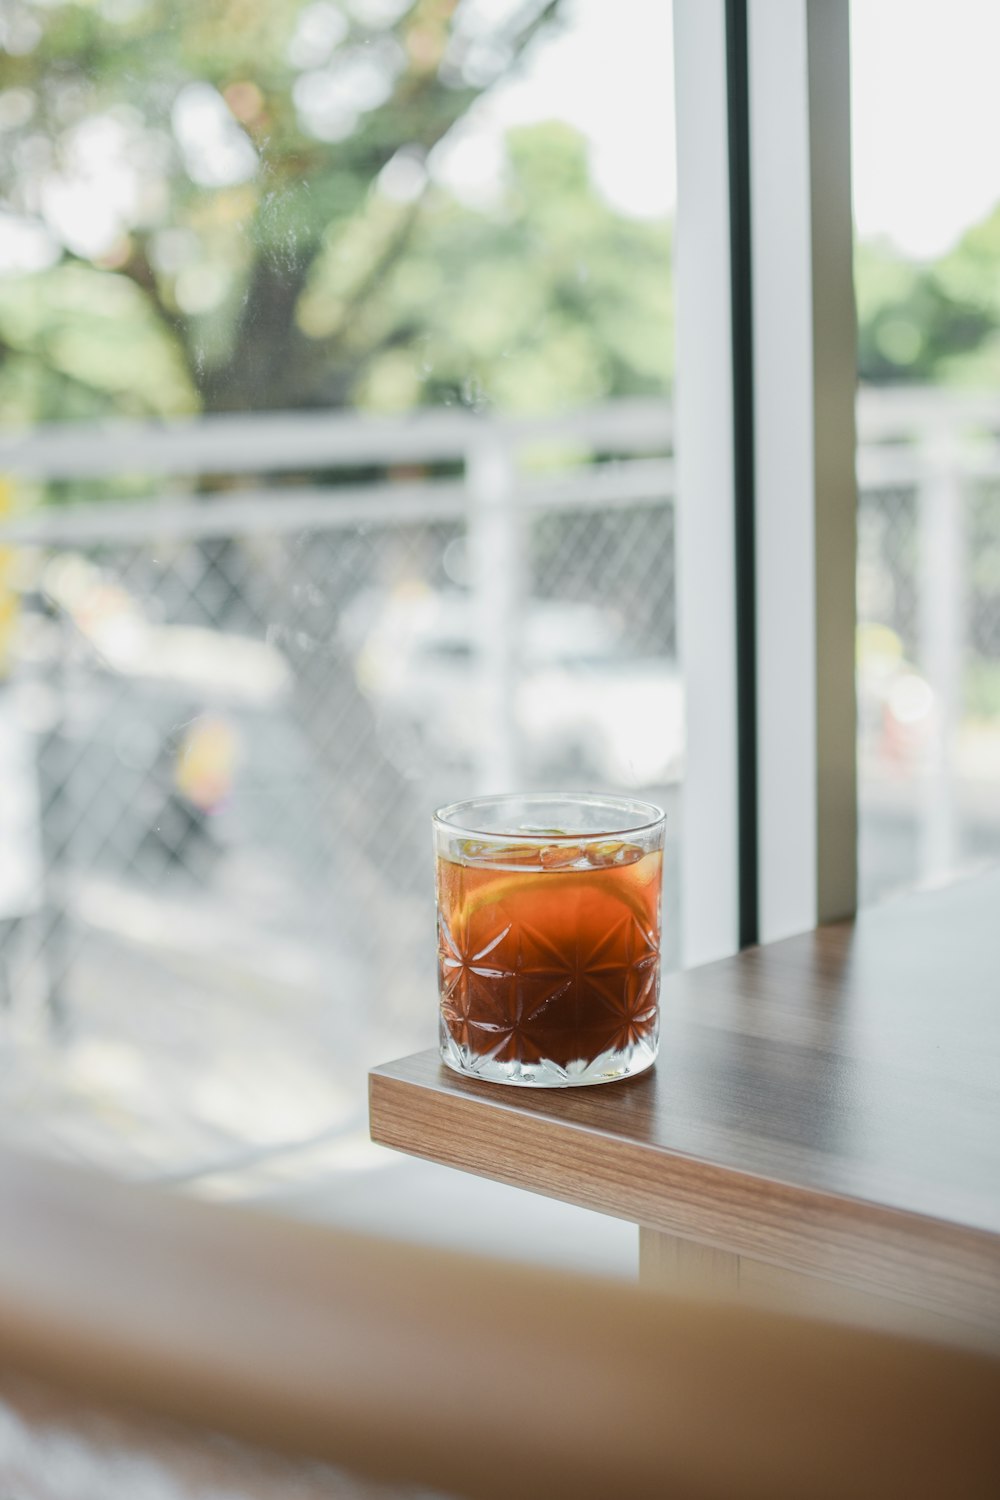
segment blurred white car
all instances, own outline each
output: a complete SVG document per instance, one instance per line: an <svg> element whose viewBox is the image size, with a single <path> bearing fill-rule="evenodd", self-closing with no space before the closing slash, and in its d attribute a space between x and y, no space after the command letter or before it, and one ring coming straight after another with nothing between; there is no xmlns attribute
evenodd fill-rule
<svg viewBox="0 0 1000 1500"><path fill-rule="evenodd" d="M641 657L628 650L616 614L597 605L559 601L526 600L519 611L510 645L513 665L510 703L498 708L476 635L481 627L471 595L411 589L390 594L371 592L356 599L342 622L345 642L355 656L358 684L374 707L386 744L405 756L416 740L435 757L449 764L473 762L484 737L497 732L490 713L510 712L526 766L569 773L575 770L611 785L636 788L678 780L682 768L684 733L682 681L677 666L663 657Z"/></svg>

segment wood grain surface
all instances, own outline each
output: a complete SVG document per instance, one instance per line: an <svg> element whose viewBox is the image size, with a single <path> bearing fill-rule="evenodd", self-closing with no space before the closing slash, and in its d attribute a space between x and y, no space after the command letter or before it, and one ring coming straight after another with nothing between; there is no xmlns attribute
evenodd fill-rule
<svg viewBox="0 0 1000 1500"><path fill-rule="evenodd" d="M574 1090L538 1091L469 1081L445 1069L431 1051L374 1070L370 1082L372 1136L380 1143L589 1207L756 1260L829 1277L1000 1331L1000 871L941 891L911 897L836 924L664 980L661 1052L654 1071L626 1083Z"/></svg>

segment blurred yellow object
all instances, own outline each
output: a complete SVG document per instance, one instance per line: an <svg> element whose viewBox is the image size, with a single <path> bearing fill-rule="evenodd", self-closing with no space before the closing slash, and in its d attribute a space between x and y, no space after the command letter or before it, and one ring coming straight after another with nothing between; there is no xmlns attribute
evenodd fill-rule
<svg viewBox="0 0 1000 1500"><path fill-rule="evenodd" d="M190 803L207 813L218 810L231 792L239 756L239 739L236 731L230 722L221 715L208 713L198 716L187 729L180 746L175 771L175 783L178 790Z"/></svg>
<svg viewBox="0 0 1000 1500"><path fill-rule="evenodd" d="M902 641L896 631L886 625L875 622L859 623L856 633L856 657L859 667L875 662L895 664L902 663L904 654Z"/></svg>

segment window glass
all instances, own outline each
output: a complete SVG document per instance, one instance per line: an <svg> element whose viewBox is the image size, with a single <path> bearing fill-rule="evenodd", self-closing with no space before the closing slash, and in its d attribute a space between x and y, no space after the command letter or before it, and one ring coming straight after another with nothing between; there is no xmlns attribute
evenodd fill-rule
<svg viewBox="0 0 1000 1500"><path fill-rule="evenodd" d="M1000 857L1000 365L1000 111L993 66L1000 40L1000 13L990 0L958 0L946 13L947 46L942 46L942 9L926 0L869 0L852 6L853 135L859 358L858 646L861 900L870 902L901 888L970 872Z"/></svg>
<svg viewBox="0 0 1000 1500"><path fill-rule="evenodd" d="M595 0L92 0L11 0L0 11L0 512L0 762L10 794L0 811L0 1004L6 1104L16 1127L61 1149L143 1173L194 1174L308 1141L335 1153L363 1137L366 1065L435 1040L430 810L442 801L514 787L596 787L640 792L668 805L667 960L676 959L676 803L685 739L675 623L673 464L671 460L673 131L669 5Z"/></svg>

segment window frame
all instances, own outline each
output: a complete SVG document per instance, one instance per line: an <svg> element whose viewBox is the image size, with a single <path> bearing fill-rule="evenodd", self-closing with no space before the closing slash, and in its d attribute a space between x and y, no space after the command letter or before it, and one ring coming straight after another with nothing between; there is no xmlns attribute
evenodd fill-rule
<svg viewBox="0 0 1000 1500"><path fill-rule="evenodd" d="M680 632L688 698L688 762L684 788L682 952L689 965L853 914L857 899L856 703L854 682L856 481L854 412L856 357L850 169L849 6L838 0L674 0L678 162L676 419L681 577ZM719 579L733 579L728 600Z"/></svg>

